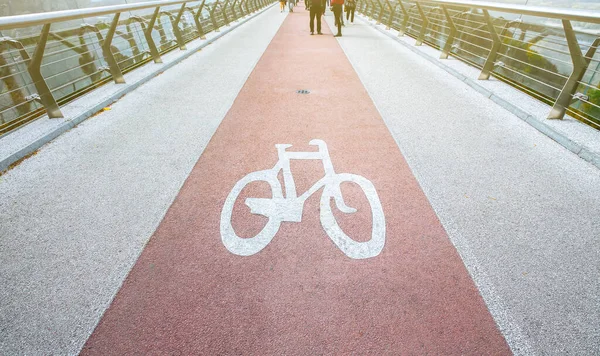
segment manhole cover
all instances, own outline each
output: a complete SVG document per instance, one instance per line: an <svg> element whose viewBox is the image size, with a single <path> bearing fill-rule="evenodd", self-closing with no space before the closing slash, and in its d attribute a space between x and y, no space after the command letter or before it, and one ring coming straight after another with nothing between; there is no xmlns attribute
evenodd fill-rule
<svg viewBox="0 0 600 356"><path fill-rule="evenodd" d="M300 89L302 90L297 90L296 93L301 94L309 94L310 92L311 91L304 89Z"/></svg>

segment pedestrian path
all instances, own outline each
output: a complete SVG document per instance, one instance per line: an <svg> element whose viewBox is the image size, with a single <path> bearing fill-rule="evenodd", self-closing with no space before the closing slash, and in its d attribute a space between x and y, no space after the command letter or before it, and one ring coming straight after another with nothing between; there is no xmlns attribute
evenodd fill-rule
<svg viewBox="0 0 600 356"><path fill-rule="evenodd" d="M323 36L308 36L307 12L298 7L285 20L198 161L176 199L83 350L84 354L145 354L158 349L165 353L200 354L393 354L404 349L407 353L510 354L509 349L458 255L349 61L328 29ZM286 168L289 163L299 196L325 175L325 187L316 191L301 204L294 206L293 191ZM311 152L292 154L272 171L279 158L275 144L288 144L292 147L279 147L280 152ZM343 213L343 203L334 203L339 182L345 204L358 210L354 213ZM244 203L246 198L272 198L252 202L252 213ZM276 179L278 167L283 169L284 188ZM297 90L308 90L310 94L298 94Z"/></svg>

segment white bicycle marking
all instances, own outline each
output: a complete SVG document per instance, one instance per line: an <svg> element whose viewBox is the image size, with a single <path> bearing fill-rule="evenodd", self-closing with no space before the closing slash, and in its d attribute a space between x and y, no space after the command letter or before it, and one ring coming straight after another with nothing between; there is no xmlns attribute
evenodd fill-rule
<svg viewBox="0 0 600 356"><path fill-rule="evenodd" d="M227 197L221 213L220 231L223 244L233 254L247 256L257 253L267 246L277 233L282 222L301 222L304 204L307 199L322 187L324 187L320 202L320 218L322 227L338 248L352 259L363 259L378 256L385 245L385 219L381 203L374 185L362 176L346 173L335 173L325 141L314 139L309 144L319 146L318 152L287 152L288 144L276 144L279 159L274 168L250 173L237 182ZM344 202L340 187L341 182L353 182L363 190L369 202L372 214L372 235L369 241L357 242L343 232L336 220L330 205L331 198L333 198L338 209L346 214L355 213L356 209L347 206ZM268 218L267 224L256 236L249 238L240 238L234 231L231 220L235 201L245 186L253 181L265 181L271 186L272 198L247 198L245 203L250 209L252 214L262 215ZM322 160L326 175L315 183L310 189L298 197L290 166L291 159L302 160ZM282 169L285 188L285 198L277 175Z"/></svg>

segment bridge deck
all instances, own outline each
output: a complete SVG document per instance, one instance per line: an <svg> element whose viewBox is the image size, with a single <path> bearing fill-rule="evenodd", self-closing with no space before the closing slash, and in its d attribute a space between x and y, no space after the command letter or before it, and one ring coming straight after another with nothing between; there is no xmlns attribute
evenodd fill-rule
<svg viewBox="0 0 600 356"><path fill-rule="evenodd" d="M598 271L600 191L598 170L431 64L358 21L344 28L344 36L336 42L326 25L323 36L308 36L308 14L299 7L289 16L273 8L127 96L108 110L65 134L0 178L0 275L3 287L0 291L0 353L74 353L99 354L147 353L152 351L217 354L430 353L483 354L526 353L597 352L600 324ZM349 173L364 177L331 174L325 185L305 201L300 222L284 221L260 232L268 218L251 214L244 204L244 197L272 197L268 182L250 184L235 202L231 219L222 211L235 184L250 172L267 170L260 177L271 180L275 192L290 189L272 182L278 157L275 144L293 144L289 151L317 151L307 143L314 138L325 141L335 173ZM298 193L303 193L324 175L320 161L290 161ZM355 180L340 186L345 202L359 212L345 215L325 194L335 195L336 177ZM238 236L275 235L265 248L249 240L228 244L230 222ZM349 235L368 248L352 253L353 244L337 234L331 218ZM282 204L264 208L282 217L292 207ZM385 246L364 245L370 238L382 240L380 228L385 228ZM310 94L296 94L297 89L308 89Z"/></svg>

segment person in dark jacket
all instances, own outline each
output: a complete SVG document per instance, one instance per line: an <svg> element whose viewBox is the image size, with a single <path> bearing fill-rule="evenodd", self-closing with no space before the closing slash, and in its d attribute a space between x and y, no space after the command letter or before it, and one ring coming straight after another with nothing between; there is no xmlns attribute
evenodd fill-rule
<svg viewBox="0 0 600 356"><path fill-rule="evenodd" d="M351 22L352 23L353 23L356 6L356 1L354 0L346 0L345 4L344 9L346 12L346 20Z"/></svg>
<svg viewBox="0 0 600 356"><path fill-rule="evenodd" d="M310 31L312 36L314 33L314 22L316 17L317 27L317 32L320 36L321 34L321 16L323 12L324 5L323 2L325 0L310 0Z"/></svg>
<svg viewBox="0 0 600 356"><path fill-rule="evenodd" d="M334 15L335 20L335 24L337 27L337 33L334 37L341 37L342 35L341 29L343 22L343 10L344 0L331 0L332 8Z"/></svg>

